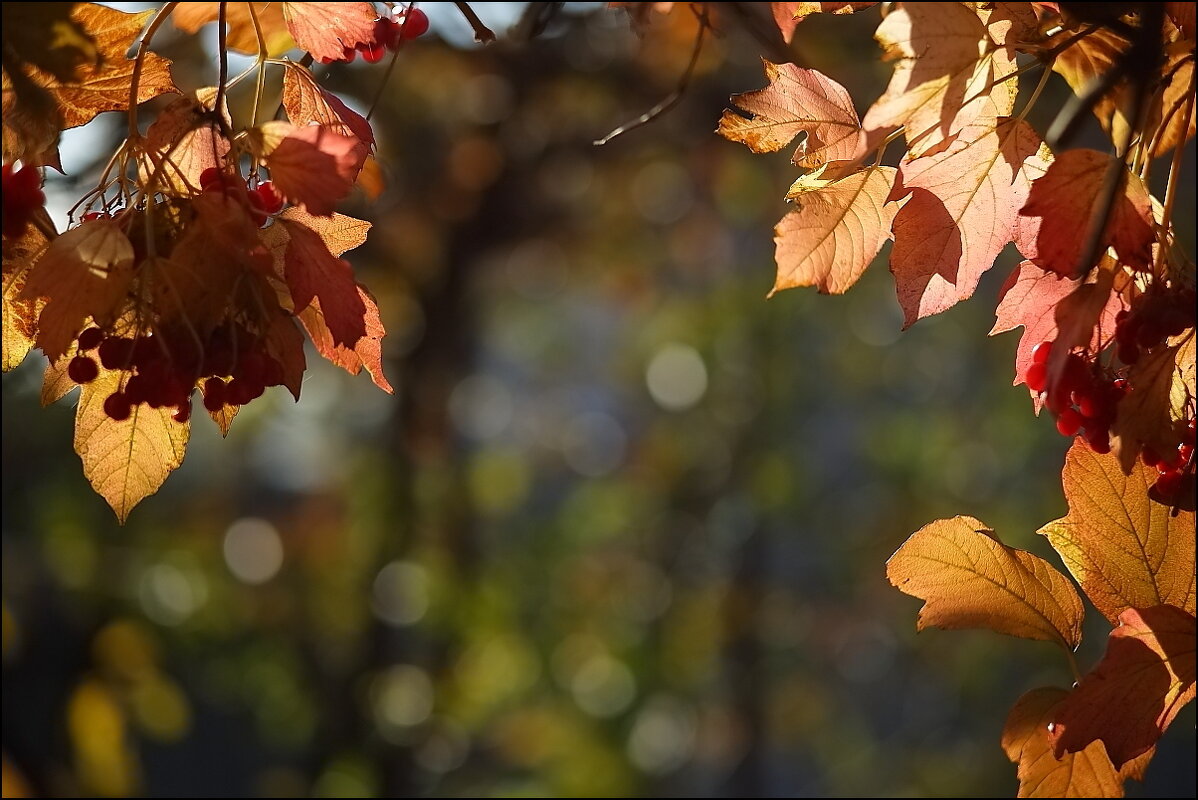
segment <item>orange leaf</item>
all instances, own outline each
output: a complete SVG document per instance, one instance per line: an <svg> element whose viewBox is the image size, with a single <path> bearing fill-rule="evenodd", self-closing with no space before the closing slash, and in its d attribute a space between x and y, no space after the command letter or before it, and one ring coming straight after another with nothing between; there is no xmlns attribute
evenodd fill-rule
<svg viewBox="0 0 1198 800"><path fill-rule="evenodd" d="M315 215L328 216L333 213L336 202L348 194L365 159L366 149L356 136L348 136L337 132L332 126L318 125L299 127L283 122L272 122L262 126L266 154L264 160L276 188L289 200Z"/></svg>
<svg viewBox="0 0 1198 800"><path fill-rule="evenodd" d="M942 312L973 295L980 279L1013 236L1020 211L1028 195L1030 180L1024 170L1025 161L1046 159L1042 142L1033 129L1022 120L982 118L962 132L947 148L919 159L904 159L900 169L901 196L910 197L894 220L893 233L895 242L890 261L907 327L923 317Z"/></svg>
<svg viewBox="0 0 1198 800"><path fill-rule="evenodd" d="M1028 691L1018 700L1007 717L1002 736L1002 746L1009 759L1018 765L1019 798L1095 797L1100 798L1119 798L1124 796L1123 781L1130 776L1115 769L1101 742L1093 742L1077 753L1064 753L1059 759L1054 753L1049 738L1049 726L1058 707L1068 694L1066 690L1054 687L1044 687Z"/></svg>
<svg viewBox="0 0 1198 800"><path fill-rule="evenodd" d="M912 156L921 156L986 113L1008 116L1013 109L1016 80L1006 80L1016 69L1013 49L997 46L988 34L987 25L974 10L957 3L906 3L888 14L876 31L876 37L884 49L884 58L900 60L885 93L867 112L862 123L871 140L906 125L906 137ZM996 14L990 23L1003 29Z"/></svg>
<svg viewBox="0 0 1198 800"><path fill-rule="evenodd" d="M1184 419L1185 402L1174 405L1174 386L1184 369L1181 359L1185 352L1180 346L1159 346L1128 368L1127 379L1130 390L1118 403L1116 417L1111 429L1113 447L1125 472L1133 468L1143 448L1147 447L1159 454L1173 452L1182 441L1174 424ZM1191 364L1193 335L1191 330Z"/></svg>
<svg viewBox="0 0 1198 800"><path fill-rule="evenodd" d="M133 274L133 245L113 220L102 219L84 223L63 233L53 240L29 273L21 296L25 299L46 301L38 320L37 344L52 362L65 353L90 316L105 325L120 314Z"/></svg>
<svg viewBox="0 0 1198 800"><path fill-rule="evenodd" d="M1113 247L1123 262L1132 266L1148 267L1151 263L1151 247L1155 239L1149 195L1141 180L1116 159L1095 150L1069 149L1052 162L1045 174L1033 182L1028 200L1020 214L1038 219L1039 226L1034 243L1024 243L1035 252L1022 251L1026 257L1045 268L1070 277L1080 274L1093 265L1077 263L1085 249L1109 174L1116 174L1122 182L1101 237L1099 255L1108 247Z"/></svg>
<svg viewBox="0 0 1198 800"><path fill-rule="evenodd" d="M845 88L817 71L804 69L792 64L776 64L763 60L769 85L764 89L733 96L732 103L748 114L748 118L730 110L724 110L717 132L729 140L741 142L757 153L774 152L782 149L802 132L806 137L791 159L798 166L814 169L831 162L852 161L864 150L865 140L852 100Z"/></svg>
<svg viewBox="0 0 1198 800"><path fill-rule="evenodd" d="M216 95L214 86L198 90L191 96L178 98L163 109L147 130L144 142L145 153L139 167L142 180L147 182L153 177L155 190L186 197L195 194L200 190L200 176L206 169L215 168L222 172L226 172L226 158L231 146L211 117ZM227 106L221 110L226 122L231 123Z"/></svg>
<svg viewBox="0 0 1198 800"><path fill-rule="evenodd" d="M1120 767L1153 747L1181 709L1195 697L1195 616L1170 605L1141 609L1127 609L1119 617L1119 625L1111 632L1106 652L1101 662L1079 682L1074 690L1057 708L1049 738L1057 755L1082 750L1099 740L1104 744L1113 764Z"/></svg>
<svg viewBox="0 0 1198 800"><path fill-rule="evenodd" d="M374 21L378 17L370 3L355 2L284 2L283 15L290 33L299 47L310 52L315 59L340 59L345 48L353 48L360 42L374 42Z"/></svg>
<svg viewBox="0 0 1198 800"><path fill-rule="evenodd" d="M983 523L971 517L960 516L931 523L913 534L887 561L887 579L900 591L926 601L919 614L918 630L933 626L946 629L983 628L1014 636L1056 642L1072 652L1080 641L1084 608L1071 582L1047 562L1030 553L1003 545Z"/></svg>
<svg viewBox="0 0 1198 800"><path fill-rule="evenodd" d="M364 367L378 387L389 393L394 392L383 371L381 339L386 335L374 297L359 283L357 287L362 302L365 307L365 334L351 347L335 343L318 299L314 299L310 305L297 315L308 333L317 351L328 360L353 375L357 375Z"/></svg>
<svg viewBox="0 0 1198 800"><path fill-rule="evenodd" d="M284 75L282 103L290 122L298 126L305 126L311 123L325 125L342 134L355 137L368 146L374 146L375 138L369 123L364 117L351 109L338 97L322 88L307 69L295 64L288 63Z"/></svg>
<svg viewBox="0 0 1198 800"><path fill-rule="evenodd" d="M1020 326L1025 327L1017 346L1015 360L1016 372L1013 385L1024 384L1024 377L1032 362L1032 349L1041 342L1058 340L1058 328L1055 312L1059 304L1074 293L1081 284L1080 280L1072 280L1041 268L1026 260L1016 267L1000 291L995 323L989 335L1005 332ZM1099 349L1103 331L1109 336L1114 327L1114 318L1121 307L1117 295L1110 293L1102 309L1099 323L1093 326L1088 348L1093 353Z"/></svg>
<svg viewBox="0 0 1198 800"><path fill-rule="evenodd" d="M1062 477L1070 514L1043 527L1037 532L1047 537L1089 599L1113 624L1127 608L1145 608L1163 604L1175 605L1193 614L1195 606L1195 516L1193 511L1181 511L1174 516L1168 507L1150 500L1147 492L1158 476L1156 470L1137 463L1125 476L1115 454L1096 455L1079 438L1069 449Z"/></svg>
<svg viewBox="0 0 1198 800"><path fill-rule="evenodd" d="M277 2L234 2L226 5L227 46L237 52L255 54L259 53L259 44L250 10L252 5L262 34L267 52L273 55L278 55L293 47L294 43L284 20L282 4ZM218 20L220 3L212 2L186 2L178 5L172 15L172 20L177 27L188 33L196 33L203 25Z"/></svg>
<svg viewBox="0 0 1198 800"><path fill-rule="evenodd" d="M785 215L775 228L776 257L778 272L772 294L784 289L802 286L816 286L821 293L841 294L855 283L889 237L891 224L901 204L887 201L897 172L891 167L870 167L835 181L823 181L812 175L802 177L792 187L788 196L799 207Z"/></svg>
<svg viewBox="0 0 1198 800"><path fill-rule="evenodd" d="M322 313L334 344L340 344L352 348L366 333L365 317L366 307L360 295L349 264L331 253L319 233L292 219L280 218L275 224L282 226L287 236L284 274L297 313L303 311L316 297L320 299Z"/></svg>
<svg viewBox="0 0 1198 800"><path fill-rule="evenodd" d="M37 319L41 312L42 301L22 296L30 268L41 256L48 245L48 239L38 225L26 225L24 233L18 238L3 237L3 296L2 300L3 318L2 357L3 371L7 372L20 364L33 346L37 333Z"/></svg>
<svg viewBox="0 0 1198 800"><path fill-rule="evenodd" d="M104 400L119 388L122 372L102 370L99 377L83 386L76 414L74 445L83 462L83 471L97 493L105 498L122 524L136 504L145 497L156 492L169 474L182 463L190 431L189 424L175 422L172 418L175 408L152 409L144 405L134 407L131 416L123 421L112 420L103 409Z"/></svg>
<svg viewBox="0 0 1198 800"><path fill-rule="evenodd" d="M840 15L849 14L877 4L875 2L771 2L773 17L784 39L787 43L791 42L797 24L808 16L817 13L828 13Z"/></svg>

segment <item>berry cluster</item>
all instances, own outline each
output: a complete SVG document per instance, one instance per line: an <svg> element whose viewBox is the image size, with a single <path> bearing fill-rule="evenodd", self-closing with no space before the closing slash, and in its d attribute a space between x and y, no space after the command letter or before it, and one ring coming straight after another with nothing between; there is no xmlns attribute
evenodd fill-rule
<svg viewBox="0 0 1198 800"><path fill-rule="evenodd" d="M1179 335L1195 325L1195 293L1193 289L1174 292L1148 292L1138 298L1130 309L1121 310L1116 317L1115 341L1117 358L1124 364L1132 365L1138 362L1144 353L1152 350L1163 343L1170 337Z"/></svg>
<svg viewBox="0 0 1198 800"><path fill-rule="evenodd" d="M1152 489L1166 502L1174 500L1180 493L1187 473L1191 472L1194 463L1195 441L1195 419L1190 419L1182 431L1182 441L1174 451L1161 455L1148 446L1141 451L1141 460L1146 466L1158 469L1158 477Z"/></svg>
<svg viewBox="0 0 1198 800"><path fill-rule="evenodd" d="M1118 378L1110 382L1100 373L1090 369L1080 354L1071 352L1066 357L1059 375L1055 381L1050 381L1048 366L1054 342L1045 341L1033 348L1033 362L1026 371L1024 378L1030 390L1040 395L1045 407L1055 416L1057 429L1063 436L1072 437L1080 433L1093 452L1103 454L1111 451L1109 431L1115 419L1118 402L1128 390L1126 381Z"/></svg>
<svg viewBox="0 0 1198 800"><path fill-rule="evenodd" d="M282 385L284 378L283 366L267 352L260 339L239 325L228 323L213 333L202 348L190 330L183 328L129 338L106 333L98 328L85 329L78 337L77 354L68 365L68 376L77 383L87 383L97 378L100 369L91 351L106 369L128 373L121 389L108 396L104 403L105 414L117 421L128 419L134 407L144 404L152 408L176 407L174 419L183 423L190 418L192 393L198 382L202 385L204 407L213 413L227 405L240 406L260 397L268 386Z"/></svg>
<svg viewBox="0 0 1198 800"><path fill-rule="evenodd" d="M373 35L373 42L359 42L356 47L345 47L341 59L322 58L321 62L327 64L335 61L352 62L359 52L367 63L376 63L382 59L388 50L393 51L397 50L403 42L415 39L427 32L429 28L428 16L421 9L410 9L394 19L384 17L376 20Z"/></svg>
<svg viewBox="0 0 1198 800"><path fill-rule="evenodd" d="M239 176L223 173L216 168L211 167L204 170L200 176L201 190L206 193L213 192L221 193L237 202L246 204L251 216L259 227L263 226L271 215L278 213L284 207L284 199L278 192L271 181L262 182L255 188L247 188Z"/></svg>
<svg viewBox="0 0 1198 800"><path fill-rule="evenodd" d="M16 238L23 235L36 210L45 204L45 195L41 188L41 177L36 167L26 165L15 171L12 164L4 164L2 181L3 197L3 237Z"/></svg>

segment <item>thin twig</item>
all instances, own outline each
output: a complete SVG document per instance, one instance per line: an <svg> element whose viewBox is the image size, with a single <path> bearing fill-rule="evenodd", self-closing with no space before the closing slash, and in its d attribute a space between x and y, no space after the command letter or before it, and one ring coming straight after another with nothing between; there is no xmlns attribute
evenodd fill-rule
<svg viewBox="0 0 1198 800"><path fill-rule="evenodd" d="M706 11L696 12L699 25L698 31L690 60L675 90L667 97L646 112L635 119L618 127L600 139L594 140L592 145L599 146L607 144L616 137L647 124L675 107L680 101L689 85L698 62L706 31L709 26Z"/></svg>
<svg viewBox="0 0 1198 800"><path fill-rule="evenodd" d="M132 73L130 77L129 99L128 104L129 138L134 140L138 135L138 100L140 80L145 58L150 42L157 31L178 4L177 2L168 2L159 11L149 25L140 40L134 62Z"/></svg>
<svg viewBox="0 0 1198 800"><path fill-rule="evenodd" d="M487 26L486 26L476 14L468 3L464 2L455 2L454 4L463 15L473 28L476 42L486 44L496 40L496 34Z"/></svg>

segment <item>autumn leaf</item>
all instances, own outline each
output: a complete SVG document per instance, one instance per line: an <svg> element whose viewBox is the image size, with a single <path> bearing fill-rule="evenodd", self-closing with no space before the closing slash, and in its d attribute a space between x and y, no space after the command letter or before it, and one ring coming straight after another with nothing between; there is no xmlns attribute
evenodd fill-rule
<svg viewBox="0 0 1198 800"><path fill-rule="evenodd" d="M271 228L280 228L270 236L277 246L282 241L284 265L283 275L290 292L296 314L300 313L312 303L314 298L319 298L321 312L334 345L343 345L352 349L366 333L366 308L349 264L332 253L320 234L294 216L284 213Z"/></svg>
<svg viewBox="0 0 1198 800"><path fill-rule="evenodd" d="M1106 652L1101 662L1082 679L1056 710L1049 739L1057 755L1082 750L1097 741L1103 742L1114 766L1120 767L1153 747L1181 709L1195 697L1195 616L1170 604L1141 609L1131 608L1120 614L1117 627L1111 632Z"/></svg>
<svg viewBox="0 0 1198 800"><path fill-rule="evenodd" d="M1115 454L1096 455L1080 440L1076 440L1068 452L1062 476L1064 491L1070 509L1067 516L1047 524L1037 532L1047 537L1089 599L1113 624L1127 608L1146 608L1163 604L1175 605L1193 614L1195 606L1195 514L1190 510L1173 514L1170 508L1149 499L1148 490L1157 480L1157 471L1138 463L1125 476Z"/></svg>
<svg viewBox="0 0 1198 800"><path fill-rule="evenodd" d="M741 142L757 153L774 152L786 147L798 134L806 135L791 159L798 166L813 169L838 161L852 162L864 152L865 140L852 100L844 87L817 71L804 69L792 64L777 64L762 60L769 85L763 89L733 96L732 103L744 112L745 116L725 109L717 131L728 140Z"/></svg>
<svg viewBox="0 0 1198 800"><path fill-rule="evenodd" d="M311 123L328 126L340 134L355 137L368 147L373 147L375 138L369 122L361 115L349 108L342 100L319 85L312 74L307 69L288 62L284 75L282 104L289 121L297 126L305 126Z"/></svg>
<svg viewBox="0 0 1198 800"><path fill-rule="evenodd" d="M65 232L54 239L30 271L20 298L45 302L38 319L37 346L53 361L66 352L88 318L93 318L103 324L114 319L121 310L134 275L133 266L134 250L129 240L114 221L103 219L85 223Z"/></svg>
<svg viewBox="0 0 1198 800"><path fill-rule="evenodd" d="M77 3L63 2L13 3L2 3L3 41L6 54L5 69L15 59L29 64L62 81L75 80L83 66L96 64L103 59L94 39L73 15Z"/></svg>
<svg viewBox="0 0 1198 800"><path fill-rule="evenodd" d="M176 410L172 407L152 409L144 405L135 406L129 418L122 421L113 420L103 409L104 400L119 389L123 372L102 370L98 378L84 385L76 414L74 445L82 460L84 473L97 493L106 500L122 523L139 500L156 492L170 473L182 463L190 431L189 424L175 422L172 417Z"/></svg>
<svg viewBox="0 0 1198 800"><path fill-rule="evenodd" d="M1098 27L1079 39L1078 30L1066 28L1044 42L1045 47L1057 50L1057 55L1051 62L1051 70L1062 76L1076 95L1084 95L1095 83L1113 70L1125 51L1130 47L1130 41L1123 35L1109 28ZM1130 100L1127 82L1122 80L1095 101L1090 108L1105 131L1115 140L1125 135L1129 126L1125 111ZM1071 40L1070 46L1058 49Z"/></svg>
<svg viewBox="0 0 1198 800"><path fill-rule="evenodd" d="M176 99L160 112L148 129L143 144L144 154L139 167L140 176L147 186L152 179L154 189L179 196L191 196L200 190L200 176L211 167L225 173L227 155L231 146L212 117L217 92L214 86L198 90L190 96ZM232 124L227 105L221 110L226 122Z"/></svg>
<svg viewBox="0 0 1198 800"><path fill-rule="evenodd" d="M824 181L814 176L805 176L793 185L788 197L796 202L797 209L785 215L775 228L776 257L778 273L771 295L783 289L804 286L816 286L821 293L841 294L855 283L889 237L891 224L901 204L887 201L897 172L891 167L871 167L835 181Z"/></svg>
<svg viewBox="0 0 1198 800"><path fill-rule="evenodd" d="M1193 45L1191 41L1189 51L1171 52L1164 71L1168 78L1149 110L1149 121L1145 129L1160 128L1160 135L1153 141L1152 156L1158 157L1171 153L1176 147L1194 137L1198 122L1198 111L1195 107L1194 78L1195 67Z"/></svg>
<svg viewBox="0 0 1198 800"><path fill-rule="evenodd" d="M388 393L393 393L393 388L383 372L381 340L385 335L377 304L364 286L358 284L357 289L365 310L365 334L351 347L335 343L332 333L325 319L319 299L313 299L310 305L298 314L298 318L308 333L318 353L332 363L356 376L364 368L377 386Z"/></svg>
<svg viewBox="0 0 1198 800"><path fill-rule="evenodd" d="M1025 161L1046 159L1040 138L1025 121L984 119L968 127L947 148L919 159L904 158L895 194L909 199L894 220L893 233L895 242L890 261L907 326L924 317L944 311L973 294L982 275L990 268L1001 250L1012 240L1020 210L1028 195L1030 180L1024 168Z"/></svg>
<svg viewBox="0 0 1198 800"><path fill-rule="evenodd" d="M1057 341L1058 333L1055 311L1060 303L1073 294L1082 283L1043 269L1027 260L1014 269L1000 290L995 323L989 334L994 335L1023 326L1023 331L1016 349L1014 385L1022 384L1028 369L1032 363L1032 350L1038 343ZM1114 327L1114 318L1121 306L1116 294L1108 293L1107 301L1102 308L1100 322L1093 326L1087 350L1097 352L1104 330L1109 336Z"/></svg>
<svg viewBox="0 0 1198 800"><path fill-rule="evenodd" d="M1066 690L1054 687L1043 687L1026 692L1016 703L1007 717L1001 740L1002 746L1009 759L1018 765L1017 772L1020 784L1018 798L1050 798L1073 797L1119 798L1124 796L1123 781L1131 775L1115 770L1102 743L1096 741L1075 753L1063 753L1058 759L1049 740L1049 727L1060 704L1069 694Z"/></svg>
<svg viewBox="0 0 1198 800"><path fill-rule="evenodd" d="M1113 447L1124 470L1133 469L1142 450L1146 447L1158 454L1166 454L1176 449L1182 440L1173 423L1184 418L1185 400L1174 407L1175 379L1183 375L1184 365L1178 361L1183 352L1180 346L1159 346L1128 368L1126 379L1131 390L1120 399L1111 429ZM1192 343L1190 355L1192 365Z"/></svg>
<svg viewBox="0 0 1198 800"><path fill-rule="evenodd" d="M43 381L40 396L40 402L43 407L56 403L80 385L69 377L69 362L78 352L73 344L69 351L57 360L48 364L43 374Z"/></svg>
<svg viewBox="0 0 1198 800"><path fill-rule="evenodd" d="M1016 67L1013 49L998 46L988 35L987 26L974 10L960 3L914 3L901 5L885 17L875 34L887 60L899 60L886 92L869 108L862 123L871 141L904 125L911 156L920 157L994 108L999 117L1011 114L1017 82L1005 79L1014 74Z"/></svg>
<svg viewBox="0 0 1198 800"><path fill-rule="evenodd" d="M1071 652L1080 641L1084 611L1080 598L1067 578L1042 559L1030 553L1003 545L983 523L971 517L960 516L929 524L912 535L887 561L887 579L900 591L926 601L919 614L918 630L933 626L946 629L983 628L1014 636L1056 642Z"/></svg>
<svg viewBox="0 0 1198 800"><path fill-rule="evenodd" d="M255 16L268 54L277 56L292 48L294 44L283 15L283 2L236 2L226 4L227 46L236 52L255 54L259 53L259 41L254 25ZM178 4L172 14L173 23L184 32L194 34L204 25L218 20L220 2L187 2Z"/></svg>
<svg viewBox="0 0 1198 800"><path fill-rule="evenodd" d="M37 320L44 304L42 300L24 297L23 292L29 271L47 248L49 241L39 225L27 225L22 235L16 238L3 237L3 297L2 302L3 318L2 361L4 373L19 366L33 346L37 333ZM52 231L53 226L43 209L41 213L44 223Z"/></svg>
<svg viewBox="0 0 1198 800"><path fill-rule="evenodd" d="M357 137L345 135L326 125L296 126L282 121L267 123L260 128L264 161L277 190L293 203L302 206L311 214L325 216L332 215L337 201L348 194L367 154Z"/></svg>
<svg viewBox="0 0 1198 800"><path fill-rule="evenodd" d="M817 13L827 13L839 15L850 14L862 9L876 5L876 2L775 2L770 4L773 17L784 39L787 43L791 42L797 24L808 16Z"/></svg>
<svg viewBox="0 0 1198 800"><path fill-rule="evenodd" d="M374 41L374 22L377 16L371 4L362 2L283 2L283 15L289 31L299 47L310 52L315 59L340 59L345 48L354 48L359 42L368 43Z"/></svg>
<svg viewBox="0 0 1198 800"><path fill-rule="evenodd" d="M1024 256L1041 266L1072 278L1092 266L1077 263L1087 244L1091 229L1098 215L1108 177L1114 173L1122 182L1099 240L1102 252L1112 246L1123 262L1137 268L1151 265L1151 248L1155 238L1149 195L1141 180L1127 170L1120 161L1095 150L1069 149L1055 159L1045 174L1033 182L1028 200L1020 214L1040 220L1032 252L1023 251Z"/></svg>
<svg viewBox="0 0 1198 800"><path fill-rule="evenodd" d="M1168 16L1179 29L1184 37L1193 39L1196 33L1195 22L1195 4L1191 2L1165 2L1165 9Z"/></svg>
<svg viewBox="0 0 1198 800"><path fill-rule="evenodd" d="M288 389L297 401L299 398L303 376L306 369L306 358L304 352L304 337L291 314L279 308L268 319L264 334L263 341L267 354L280 365L282 372L282 385ZM367 327L369 335L369 307L367 313ZM310 309L320 301L314 299Z"/></svg>

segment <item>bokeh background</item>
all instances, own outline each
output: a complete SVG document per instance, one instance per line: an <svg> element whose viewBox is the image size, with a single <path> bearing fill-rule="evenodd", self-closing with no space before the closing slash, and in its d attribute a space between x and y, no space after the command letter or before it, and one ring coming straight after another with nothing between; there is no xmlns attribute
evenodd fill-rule
<svg viewBox="0 0 1198 800"><path fill-rule="evenodd" d="M933 519L966 512L988 522L1006 542L1060 562L1034 530L1065 511L1058 475L1067 442L1032 414L1025 389L1011 387L1015 333L988 339L998 287L1017 259L1006 252L971 301L904 332L884 258L843 298L796 289L765 300L773 275L772 230L795 172L785 153L760 157L711 133L730 94L763 86L759 55L782 60L760 4L721 4L690 87L672 112L599 148L591 143L673 92L695 44L696 17L682 4L638 37L625 14L591 3L566 3L531 42L525 3L473 4L505 41L482 50L451 3L425 3L433 32L406 47L373 115L387 188L376 201L352 198L342 210L376 223L368 244L350 257L382 308L392 397L315 359L299 404L277 390L242 411L226 440L199 417L185 464L121 526L85 481L71 447L72 398L39 410L40 357L3 379L3 737L5 794L187 796L1014 796L1016 772L997 744L1008 707L1028 688L1071 683L1066 663L1051 646L978 632L914 632L917 602L887 586L883 563L908 534ZM889 78L872 39L878 11L802 23L791 56L844 82L863 111ZM66 176L47 188L58 217L94 179L123 122L102 118L63 141ZM1193 705L1167 734L1138 796L1195 795ZM214 32L159 38L185 90L214 80ZM380 90L385 64L329 67L327 83L362 110ZM1084 668L1100 658L1106 627L1092 610L1079 658ZM1066 96L1055 80L1031 117L1043 130ZM1193 181L1182 189L1178 220L1193 220Z"/></svg>

